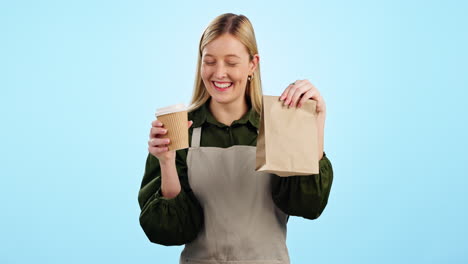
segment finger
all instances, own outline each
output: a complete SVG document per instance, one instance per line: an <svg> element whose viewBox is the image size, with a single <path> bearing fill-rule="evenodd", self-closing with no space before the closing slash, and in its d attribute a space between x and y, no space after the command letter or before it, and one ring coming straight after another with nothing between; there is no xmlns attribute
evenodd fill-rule
<svg viewBox="0 0 468 264"><path fill-rule="evenodd" d="M292 96L290 104L289 103L288 108L292 106L294 107L296 106L298 101L303 94L305 93L310 89L307 84L305 85L303 85L297 88L296 89L295 93Z"/></svg>
<svg viewBox="0 0 468 264"><path fill-rule="evenodd" d="M279 99L281 101L285 100L285 98L286 98L289 91L293 86L291 83L283 92Z"/></svg>
<svg viewBox="0 0 468 264"><path fill-rule="evenodd" d="M317 112L325 112L326 110L326 105L324 100L322 96L319 96L318 100L317 101Z"/></svg>
<svg viewBox="0 0 468 264"><path fill-rule="evenodd" d="M290 103L292 95L293 95L296 89L297 84L293 85L291 85L288 89L287 93L286 93L284 98L283 101L283 105L286 106Z"/></svg>
<svg viewBox="0 0 468 264"><path fill-rule="evenodd" d="M292 90L304 81L302 80L296 80L296 81L292 83L288 86L280 97L280 101L283 101L284 103L283 105L286 105L286 101L288 97L290 98L289 94L290 95L293 91Z"/></svg>
<svg viewBox="0 0 468 264"><path fill-rule="evenodd" d="M306 92L299 101L297 107L300 108L307 100L311 99L312 96L314 92L314 90L310 90Z"/></svg>
<svg viewBox="0 0 468 264"><path fill-rule="evenodd" d="M168 138L150 138L152 139L148 140L148 145L152 147L162 147L170 143L170 139Z"/></svg>
<svg viewBox="0 0 468 264"><path fill-rule="evenodd" d="M150 129L150 133L149 137L152 138L157 137L159 133L160 134L162 135L167 134L167 129L160 127L153 127Z"/></svg>
<svg viewBox="0 0 468 264"><path fill-rule="evenodd" d="M297 80L293 82L294 85L298 85L304 82L306 80Z"/></svg>
<svg viewBox="0 0 468 264"><path fill-rule="evenodd" d="M298 87L302 86L304 82L304 80L296 80L294 83L296 84L291 84L291 87L290 87L286 96L286 98L284 98L284 102L283 105L289 105L291 102L292 97L295 92L297 88Z"/></svg>
<svg viewBox="0 0 468 264"><path fill-rule="evenodd" d="M284 104L282 105L290 107L288 106L292 103L292 98L297 91L298 88L303 86L304 85L302 81L300 80L298 80L291 90L289 92L286 99L284 100Z"/></svg>
<svg viewBox="0 0 468 264"><path fill-rule="evenodd" d="M156 119L157 120L152 121L152 127L162 127L163 126L162 122Z"/></svg>
<svg viewBox="0 0 468 264"><path fill-rule="evenodd" d="M308 96L310 98L308 99L315 100L316 102L316 111L317 113L324 112L326 111L325 107L326 109L325 103L322 96L318 95L318 98L317 95L312 95L312 97ZM298 104L298 107L300 107L305 103L305 101L303 102L299 102L300 106Z"/></svg>
<svg viewBox="0 0 468 264"><path fill-rule="evenodd" d="M281 96L282 99L280 100L285 100L286 102L286 99L291 92L291 89L293 89L303 81L301 80L297 80L295 81L288 86Z"/></svg>
<svg viewBox="0 0 468 264"><path fill-rule="evenodd" d="M157 154L162 153L166 151L168 151L168 147L150 147L152 146L148 147L148 151L151 153L155 153Z"/></svg>
<svg viewBox="0 0 468 264"><path fill-rule="evenodd" d="M189 122L188 120L189 125L188 123L188 128L190 128L192 126L193 122L191 119Z"/></svg>

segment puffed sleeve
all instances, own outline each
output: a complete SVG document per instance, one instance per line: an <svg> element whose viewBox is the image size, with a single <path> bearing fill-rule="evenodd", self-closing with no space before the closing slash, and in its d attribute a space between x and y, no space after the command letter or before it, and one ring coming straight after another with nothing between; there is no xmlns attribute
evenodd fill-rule
<svg viewBox="0 0 468 264"><path fill-rule="evenodd" d="M202 226L204 221L202 208L191 190L188 182L186 161L187 149L176 150L176 166L181 186L181 191L176 197L170 198L166 198L161 195L161 170L159 160L151 154L148 153L144 175L138 195L138 200L141 211L139 218L140 225L148 238L151 242L167 246L174 245L181 245L189 242L195 239Z"/></svg>
<svg viewBox="0 0 468 264"><path fill-rule="evenodd" d="M321 215L327 204L333 180L333 169L330 161L324 151L322 159L319 162L319 174L300 176L296 176L282 177L274 175L271 182L272 184L272 198L276 205L286 214L296 216L301 216L307 219L316 219Z"/></svg>

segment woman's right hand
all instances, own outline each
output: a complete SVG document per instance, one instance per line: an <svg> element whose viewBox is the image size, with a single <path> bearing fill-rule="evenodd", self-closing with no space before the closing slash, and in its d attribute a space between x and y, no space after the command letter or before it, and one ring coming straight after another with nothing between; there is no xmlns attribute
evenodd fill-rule
<svg viewBox="0 0 468 264"><path fill-rule="evenodd" d="M163 126L165 125L157 119L152 122L152 126L150 132L148 144L148 151L154 156L158 158L160 163L168 161L175 161L176 151L174 150L168 150L168 146L170 139L166 137L162 137L168 132ZM188 121L188 128L190 128L194 121Z"/></svg>

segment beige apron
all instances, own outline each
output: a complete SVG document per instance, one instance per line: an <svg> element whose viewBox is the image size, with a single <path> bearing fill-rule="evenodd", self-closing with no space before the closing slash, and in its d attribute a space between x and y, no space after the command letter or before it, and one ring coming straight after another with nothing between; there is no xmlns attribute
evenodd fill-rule
<svg viewBox="0 0 468 264"><path fill-rule="evenodd" d="M179 263L208 264L220 263L245 264L285 264L290 263L286 242L287 224L288 216L275 206L271 196L271 177L277 177L269 173L255 171L256 146L235 145L228 148L212 147L200 147L201 126L193 129L191 146L188 151L187 162L189 184L204 210L204 224L200 232L195 240L186 244L181 254Z"/></svg>

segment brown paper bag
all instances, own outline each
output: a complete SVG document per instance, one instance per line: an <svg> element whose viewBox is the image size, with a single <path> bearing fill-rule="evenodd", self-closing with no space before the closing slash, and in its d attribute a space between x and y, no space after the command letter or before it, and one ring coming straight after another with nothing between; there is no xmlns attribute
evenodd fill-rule
<svg viewBox="0 0 468 264"><path fill-rule="evenodd" d="M262 109L260 119L260 125L259 134L257 138L256 157L256 171L270 172L283 177L297 175L310 175L319 173L318 149L318 141L316 101L308 99L300 108L283 106L283 101L279 101L279 96L272 96L264 95L262 99Z"/></svg>

